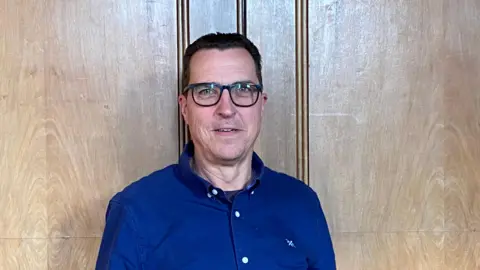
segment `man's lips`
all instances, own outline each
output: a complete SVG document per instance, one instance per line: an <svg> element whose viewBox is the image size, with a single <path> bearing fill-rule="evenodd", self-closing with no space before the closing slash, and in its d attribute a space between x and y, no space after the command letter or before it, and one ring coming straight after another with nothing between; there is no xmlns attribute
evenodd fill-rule
<svg viewBox="0 0 480 270"><path fill-rule="evenodd" d="M215 132L235 132L240 131L240 129L232 128L217 128L219 129L214 129Z"/></svg>

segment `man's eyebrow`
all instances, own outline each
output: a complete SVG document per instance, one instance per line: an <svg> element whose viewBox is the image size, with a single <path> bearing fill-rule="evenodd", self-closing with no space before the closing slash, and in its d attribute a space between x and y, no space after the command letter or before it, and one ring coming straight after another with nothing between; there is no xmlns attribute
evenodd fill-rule
<svg viewBox="0 0 480 270"><path fill-rule="evenodd" d="M233 83L231 84L244 83L255 83L252 81L248 80L245 80L241 81L236 81Z"/></svg>
<svg viewBox="0 0 480 270"><path fill-rule="evenodd" d="M219 82L211 81L206 81L204 82L199 82L190 84L193 85L208 85L212 84L221 85ZM256 84L253 81L249 80L242 80L240 81L236 81L230 84L248 83Z"/></svg>
<svg viewBox="0 0 480 270"><path fill-rule="evenodd" d="M205 82L200 82L190 84L192 85L199 85L214 84L218 84L215 82L211 82L207 81Z"/></svg>

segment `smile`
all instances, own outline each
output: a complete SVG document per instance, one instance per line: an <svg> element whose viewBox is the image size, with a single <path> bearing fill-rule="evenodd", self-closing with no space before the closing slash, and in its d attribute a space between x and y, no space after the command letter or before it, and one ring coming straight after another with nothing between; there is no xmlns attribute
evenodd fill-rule
<svg viewBox="0 0 480 270"><path fill-rule="evenodd" d="M227 128L224 128L220 129L216 129L213 131L220 132L231 132L240 131L237 129Z"/></svg>

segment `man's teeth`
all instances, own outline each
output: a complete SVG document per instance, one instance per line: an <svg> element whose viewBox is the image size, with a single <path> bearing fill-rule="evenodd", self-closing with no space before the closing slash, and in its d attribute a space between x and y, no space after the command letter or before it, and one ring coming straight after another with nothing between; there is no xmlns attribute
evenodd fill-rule
<svg viewBox="0 0 480 270"><path fill-rule="evenodd" d="M230 132L235 130L233 129L218 129L218 131L223 132Z"/></svg>

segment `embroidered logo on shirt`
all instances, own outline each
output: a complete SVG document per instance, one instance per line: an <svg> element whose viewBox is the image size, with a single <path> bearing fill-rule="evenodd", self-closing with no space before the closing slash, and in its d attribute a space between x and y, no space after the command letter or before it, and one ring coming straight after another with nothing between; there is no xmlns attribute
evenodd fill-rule
<svg viewBox="0 0 480 270"><path fill-rule="evenodd" d="M292 240L286 239L285 239L288 245L289 246L295 248L296 248L296 247Z"/></svg>

